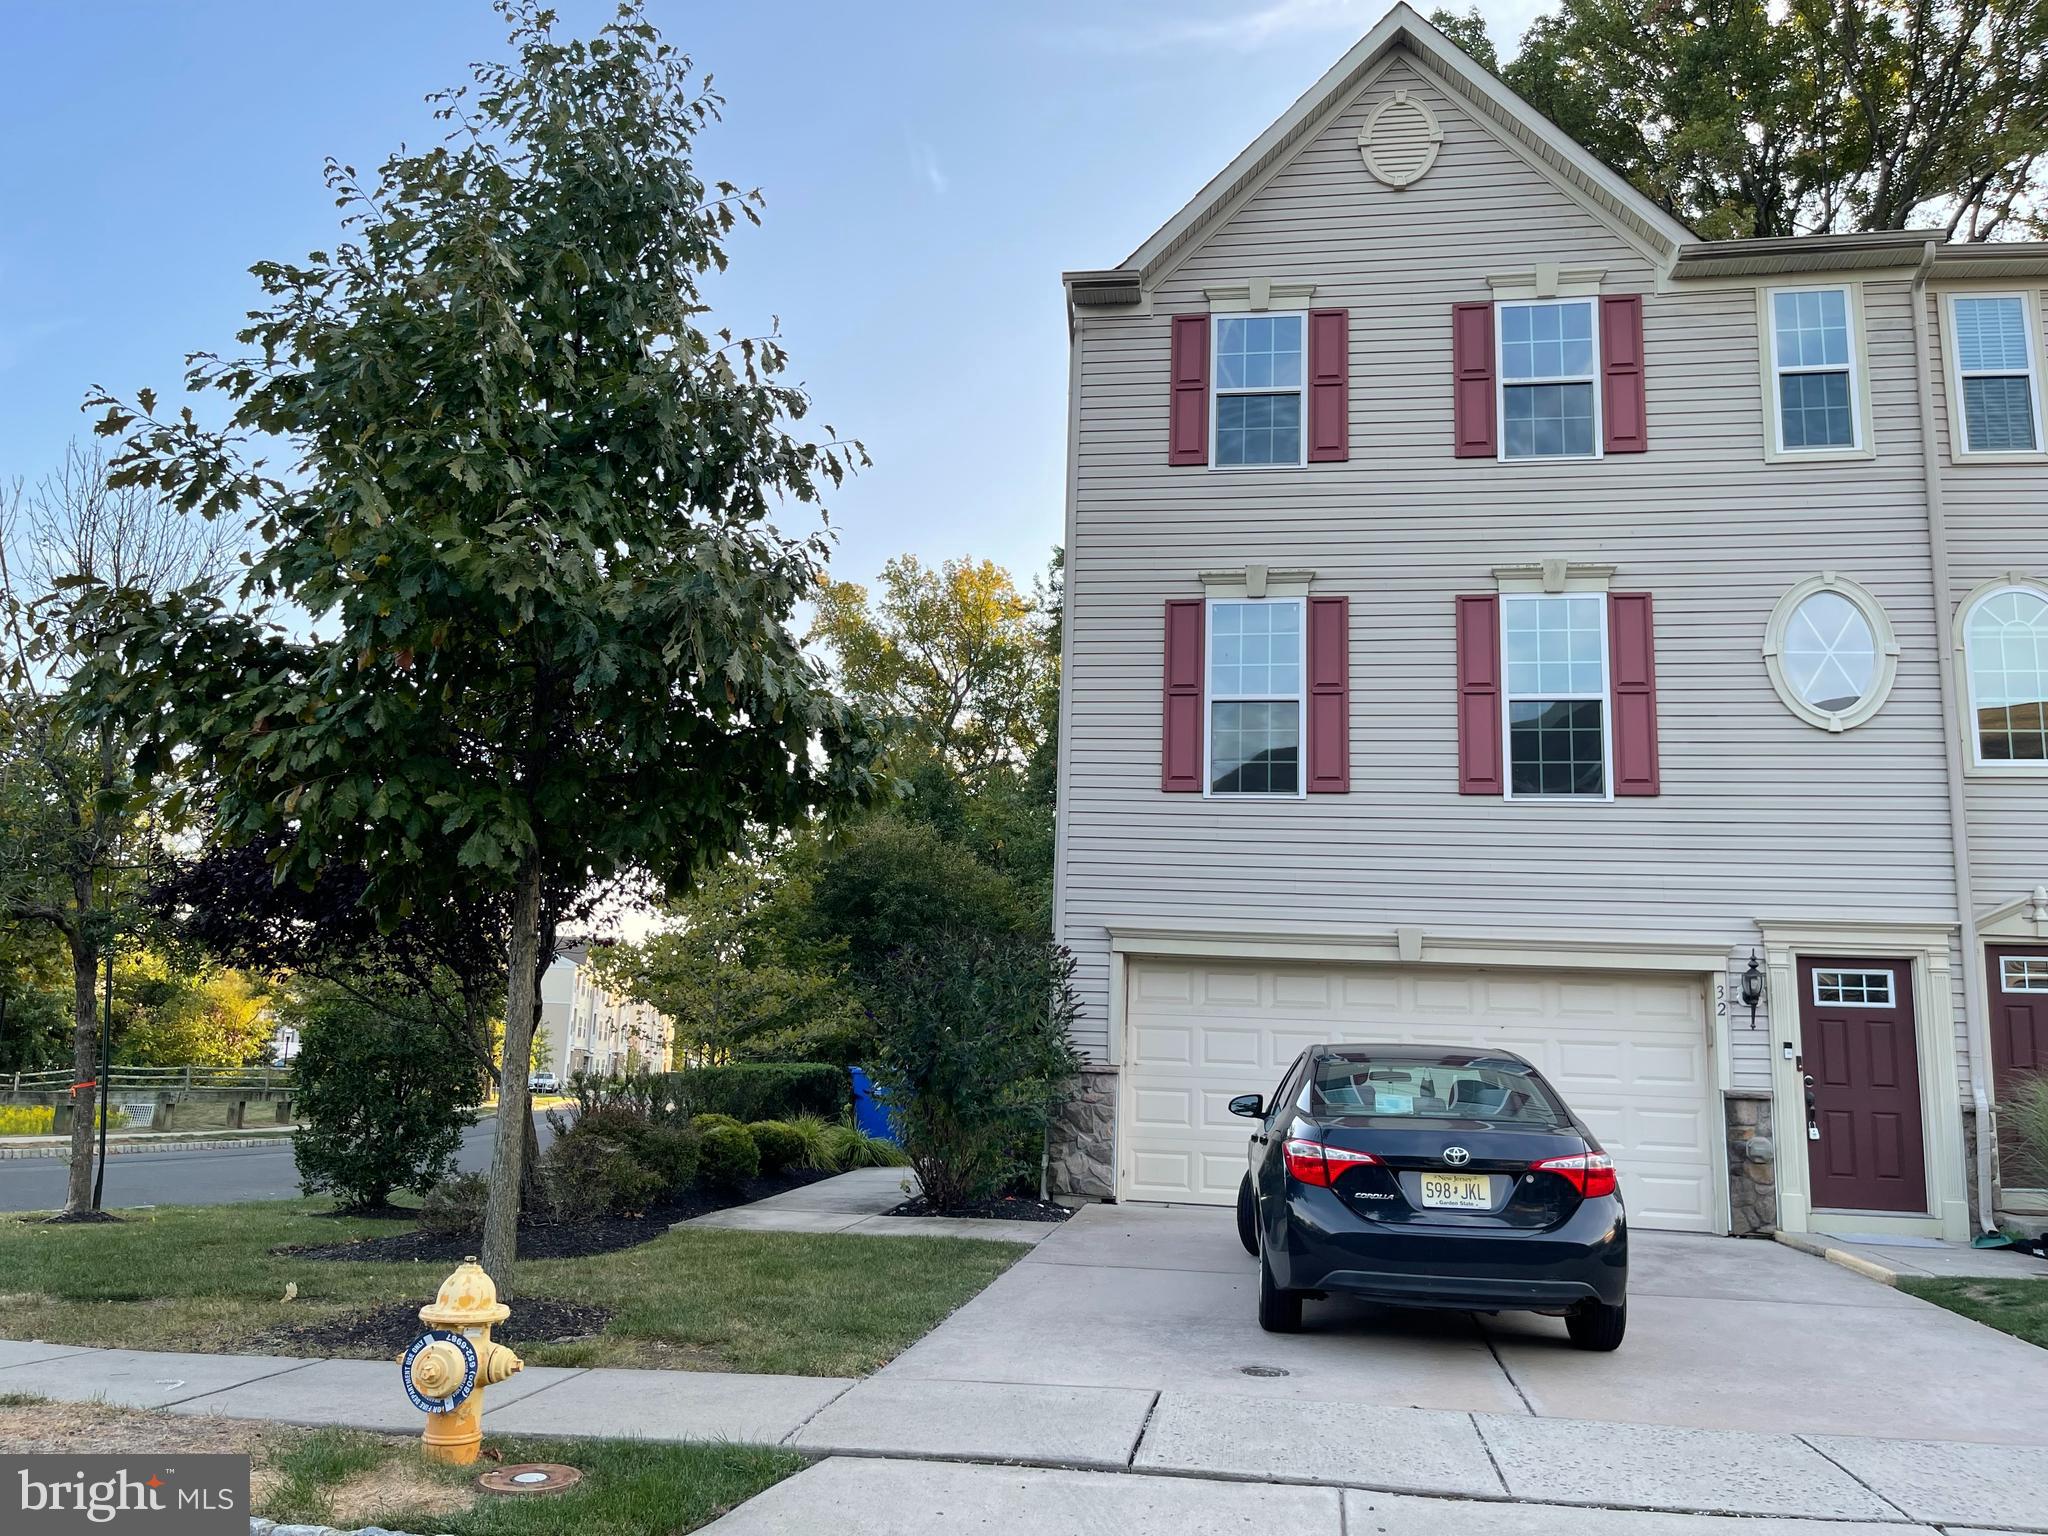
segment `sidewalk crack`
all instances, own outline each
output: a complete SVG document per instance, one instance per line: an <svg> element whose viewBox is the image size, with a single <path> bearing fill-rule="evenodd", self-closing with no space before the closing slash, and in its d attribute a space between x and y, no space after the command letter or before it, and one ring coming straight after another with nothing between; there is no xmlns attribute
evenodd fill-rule
<svg viewBox="0 0 2048 1536"><path fill-rule="evenodd" d="M1135 1458L1141 1448L1163 1394L1155 1390L1151 1397L1123 1465L1135 1469Z"/></svg>
<svg viewBox="0 0 2048 1536"><path fill-rule="evenodd" d="M1504 1498L1512 1499L1515 1497L1506 1480L1505 1475L1478 1420L1477 1414L1468 1412L1466 1416L1472 1427L1492 1470Z"/></svg>
<svg viewBox="0 0 2048 1536"><path fill-rule="evenodd" d="M874 1379L874 1377L851 1379L784 1435L776 1444L785 1446L790 1445L817 1417L864 1381Z"/></svg>
<svg viewBox="0 0 2048 1536"><path fill-rule="evenodd" d="M1793 1438L1840 1471L1882 1503L1896 1511L1903 1520L1917 1524L1922 1523L1895 1501L1888 1497L1826 1451L1805 1434L1795 1434Z"/></svg>
<svg viewBox="0 0 2048 1536"><path fill-rule="evenodd" d="M1480 1339L1485 1344L1492 1359L1515 1392L1525 1411L1532 1417L1539 1416L1521 1385L1505 1362L1496 1346L1493 1338L1475 1316L1472 1324Z"/></svg>

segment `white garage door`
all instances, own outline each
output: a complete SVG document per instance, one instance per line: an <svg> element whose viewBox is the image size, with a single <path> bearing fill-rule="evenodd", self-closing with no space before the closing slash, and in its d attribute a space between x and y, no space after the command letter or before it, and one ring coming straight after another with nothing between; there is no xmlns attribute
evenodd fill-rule
<svg viewBox="0 0 2048 1536"><path fill-rule="evenodd" d="M1406 968L1279 967L1186 961L1134 961L1129 965L1120 1166L1122 1199L1229 1204L1244 1173L1248 1124L1225 1108L1237 1093L1273 1093L1284 1069L1304 1047L1314 1043L1401 1042L1511 1050L1536 1064L1616 1159L1631 1221L1646 1228L1717 1231L1715 1192L1718 1155L1703 993L1698 981L1653 975Z"/></svg>

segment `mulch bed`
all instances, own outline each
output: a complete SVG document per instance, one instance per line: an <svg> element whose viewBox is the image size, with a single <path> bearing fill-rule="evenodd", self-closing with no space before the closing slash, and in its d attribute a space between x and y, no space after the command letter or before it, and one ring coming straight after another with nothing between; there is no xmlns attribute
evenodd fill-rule
<svg viewBox="0 0 2048 1536"><path fill-rule="evenodd" d="M663 1237L672 1224L782 1193L833 1176L825 1171L792 1169L776 1175L758 1177L736 1190L699 1188L679 1199L662 1201L638 1216L608 1216L589 1222L561 1223L525 1222L520 1227L517 1252L520 1259L579 1258L627 1249ZM286 1245L270 1250L276 1255L318 1261L377 1262L457 1262L478 1252L480 1233L441 1234L420 1229L336 1243Z"/></svg>
<svg viewBox="0 0 2048 1536"><path fill-rule="evenodd" d="M1049 1223L1063 1222L1073 1214L1071 1210L1054 1202L1012 1196L977 1202L946 1211L935 1211L920 1195L881 1214L905 1218L937 1216L949 1218L992 1219Z"/></svg>
<svg viewBox="0 0 2048 1536"><path fill-rule="evenodd" d="M401 1353L425 1330L416 1303L398 1302L342 1313L272 1330L258 1342L283 1352L365 1350L394 1355ZM581 1338L600 1333L613 1315L607 1307L521 1295L509 1320L492 1328L492 1338L514 1344Z"/></svg>

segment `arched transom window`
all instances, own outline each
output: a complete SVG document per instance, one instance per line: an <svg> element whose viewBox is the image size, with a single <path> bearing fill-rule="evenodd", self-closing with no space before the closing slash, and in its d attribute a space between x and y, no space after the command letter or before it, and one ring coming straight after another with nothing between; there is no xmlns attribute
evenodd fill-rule
<svg viewBox="0 0 2048 1536"><path fill-rule="evenodd" d="M1966 610L1963 627L1975 760L1979 766L2032 765L2048 768L2048 591L2031 585L1999 585L1975 597Z"/></svg>

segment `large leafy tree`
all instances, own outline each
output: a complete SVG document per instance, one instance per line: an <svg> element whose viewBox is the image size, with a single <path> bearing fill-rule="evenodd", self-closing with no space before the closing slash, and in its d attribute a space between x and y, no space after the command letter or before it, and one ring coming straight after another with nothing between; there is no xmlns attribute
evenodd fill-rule
<svg viewBox="0 0 2048 1536"><path fill-rule="evenodd" d="M1009 573L993 562L954 558L935 570L908 553L886 563L877 595L855 582L831 583L819 595L810 638L830 648L840 686L938 752L962 776L975 781L999 766L1021 767L1042 749L1052 730L1056 697L1056 648L1049 645L1042 601L1018 591Z"/></svg>
<svg viewBox="0 0 2048 1536"><path fill-rule="evenodd" d="M226 839L277 838L279 876L306 881L336 863L364 872L363 900L388 923L463 891L494 890L506 901L506 1028L484 1260L503 1290L510 1285L538 984L568 904L593 885L641 873L673 888L761 828L776 828L864 793L872 747L863 716L834 696L790 629L792 610L821 586L825 538L780 533L769 516L816 499L860 458L858 447L795 435L808 406L777 343L704 331L700 282L755 199L726 184L708 189L691 164L694 137L718 105L633 4L589 42L557 38L549 11L506 3L516 64L478 66L473 88L437 99L452 136L440 147L391 156L371 178L329 167L350 234L335 251L253 268L269 301L241 334L244 356L194 356L186 382L233 402L227 427L108 398L101 430L125 437L116 473L208 516L250 522L261 539L239 615L200 594L134 607L93 680L106 708L145 726L140 771L185 758L201 772ZM286 472L246 455L252 438L290 445Z"/></svg>
<svg viewBox="0 0 2048 1536"><path fill-rule="evenodd" d="M2048 7L2032 0L1565 0L1554 13L1537 18L1501 75L1509 84L1665 207L1710 238L1925 227L1951 239L2035 237L2048 227ZM1491 45L1476 14L1437 13L1435 20L1490 67Z"/></svg>

